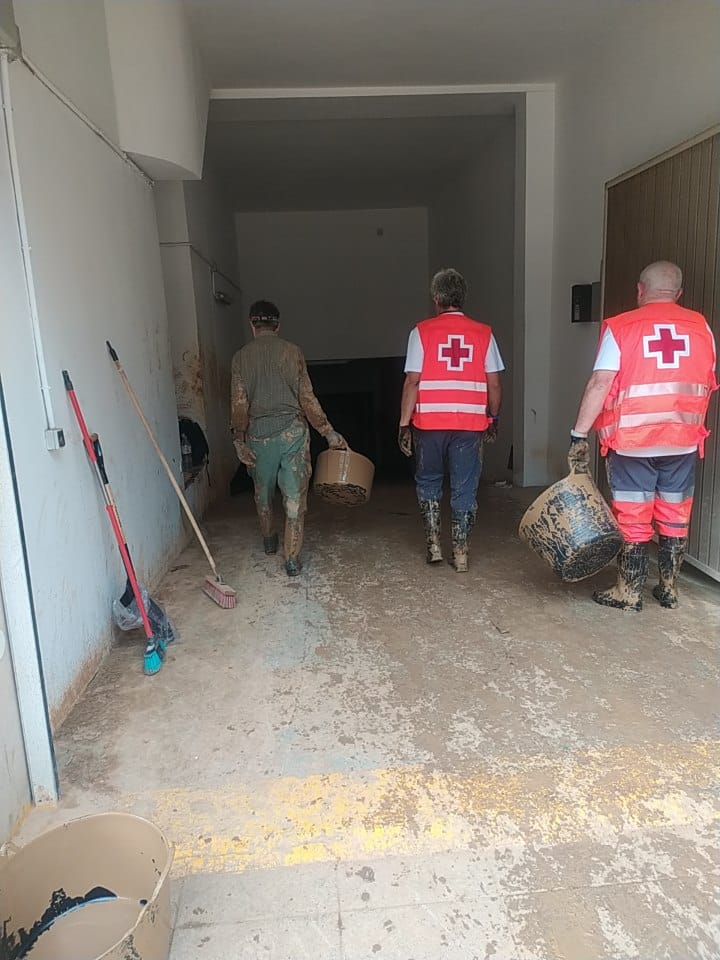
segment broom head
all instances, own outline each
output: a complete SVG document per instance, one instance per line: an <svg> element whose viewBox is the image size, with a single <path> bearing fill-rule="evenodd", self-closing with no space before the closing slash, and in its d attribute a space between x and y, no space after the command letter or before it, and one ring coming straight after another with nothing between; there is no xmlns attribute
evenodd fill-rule
<svg viewBox="0 0 720 960"><path fill-rule="evenodd" d="M223 609L230 609L235 608L237 600L236 591L232 588L218 579L208 576L204 582L203 591L210 599Z"/></svg>

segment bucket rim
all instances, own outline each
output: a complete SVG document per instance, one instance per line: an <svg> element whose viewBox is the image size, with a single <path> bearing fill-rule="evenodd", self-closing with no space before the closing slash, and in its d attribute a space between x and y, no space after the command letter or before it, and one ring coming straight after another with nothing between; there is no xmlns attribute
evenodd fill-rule
<svg viewBox="0 0 720 960"><path fill-rule="evenodd" d="M157 879L151 896L141 908L134 924L126 930L123 935L95 959L102 960L138 928L150 906L155 902L170 873L174 861L175 845L158 825L146 818L138 815L121 811L103 811L70 819L46 830L23 845L14 842L7 857L7 861L12 861L30 847L39 843L51 835L58 833L76 825L89 821L107 820L119 818L126 820L133 820L149 828L157 834L167 850L166 862Z"/></svg>

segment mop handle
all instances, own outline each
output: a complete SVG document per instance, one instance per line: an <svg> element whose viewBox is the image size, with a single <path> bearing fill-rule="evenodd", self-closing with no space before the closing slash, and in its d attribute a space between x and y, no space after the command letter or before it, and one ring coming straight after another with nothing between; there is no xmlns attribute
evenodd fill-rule
<svg viewBox="0 0 720 960"><path fill-rule="evenodd" d="M145 634L148 641L154 641L154 636L152 631L120 521L119 514L113 498L104 464L101 447L97 435L94 442L90 435L68 372L63 369L62 373L65 386L80 429L87 455L93 466L105 499L106 508L126 572L143 624Z"/></svg>
<svg viewBox="0 0 720 960"><path fill-rule="evenodd" d="M145 416L141 406L116 352L108 340L106 342L107 348L134 407L159 458L184 510L202 548L215 577L219 579L216 565L203 535L170 466L167 461L155 437L151 427Z"/></svg>

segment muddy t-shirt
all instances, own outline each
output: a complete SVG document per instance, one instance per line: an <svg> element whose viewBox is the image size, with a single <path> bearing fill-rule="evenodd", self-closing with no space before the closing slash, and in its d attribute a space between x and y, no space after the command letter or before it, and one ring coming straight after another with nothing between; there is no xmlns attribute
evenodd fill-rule
<svg viewBox="0 0 720 960"><path fill-rule="evenodd" d="M265 439L276 435L298 423L308 422L324 436L332 429L313 391L302 352L299 347L273 334L260 334L233 357L231 396L231 425L235 433L247 433L249 439Z"/></svg>

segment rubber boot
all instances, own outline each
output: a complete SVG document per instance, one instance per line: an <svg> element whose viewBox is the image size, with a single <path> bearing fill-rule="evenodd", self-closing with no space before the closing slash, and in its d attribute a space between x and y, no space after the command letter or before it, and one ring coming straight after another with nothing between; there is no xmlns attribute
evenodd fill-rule
<svg viewBox="0 0 720 960"><path fill-rule="evenodd" d="M457 572L466 572L468 568L468 542L475 520L475 511L452 511L452 535L453 557L452 564Z"/></svg>
<svg viewBox="0 0 720 960"><path fill-rule="evenodd" d="M600 605L622 610L631 610L639 612L643 605L642 595L649 573L649 547L647 543L630 543L626 542L623 547L618 557L618 579L616 585L609 590L593 593L593 600Z"/></svg>
<svg viewBox="0 0 720 960"><path fill-rule="evenodd" d="M441 505L439 500L420 500L419 504L425 531L427 549L426 560L427 564L434 564L443 561L440 539L441 529Z"/></svg>
<svg viewBox="0 0 720 960"><path fill-rule="evenodd" d="M658 552L659 584L653 588L653 595L663 608L672 609L679 607L679 601L677 587L677 580L687 547L687 538L677 538L660 535L658 539Z"/></svg>
<svg viewBox="0 0 720 960"><path fill-rule="evenodd" d="M274 532L274 516L272 508L268 509L258 509L258 517L260 524L263 540L263 547L266 555L271 555L277 553L279 542L278 532Z"/></svg>
<svg viewBox="0 0 720 960"><path fill-rule="evenodd" d="M297 576L301 573L302 566L300 558L300 552L302 548L304 531L304 516L293 519L288 518L286 521L284 542L285 560L286 571L288 576L293 577Z"/></svg>

